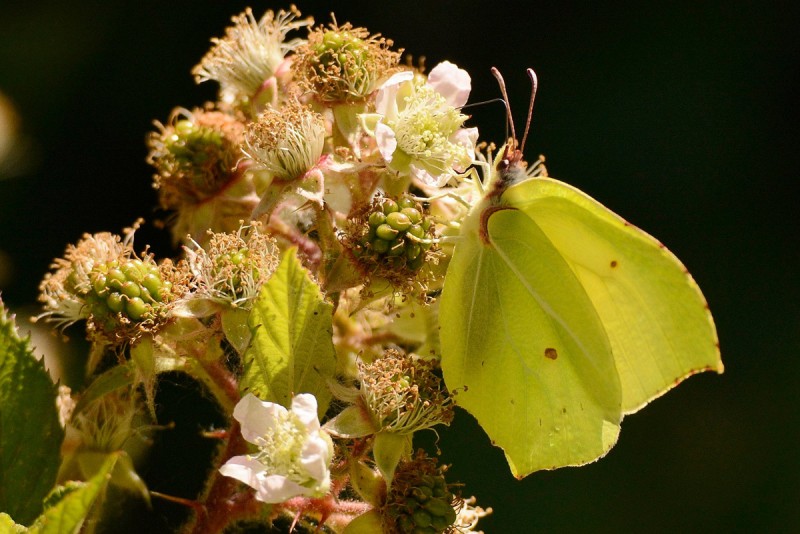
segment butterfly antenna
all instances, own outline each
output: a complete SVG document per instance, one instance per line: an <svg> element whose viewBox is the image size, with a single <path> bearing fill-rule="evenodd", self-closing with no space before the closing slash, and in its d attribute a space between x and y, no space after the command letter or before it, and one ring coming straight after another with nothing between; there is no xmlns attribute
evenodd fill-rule
<svg viewBox="0 0 800 534"><path fill-rule="evenodd" d="M507 112L507 122L511 129L511 136L515 143L516 141L515 129L514 126L513 117L511 113L509 100L504 80L498 69L492 66L491 71L497 80L501 91Z"/></svg>
<svg viewBox="0 0 800 534"><path fill-rule="evenodd" d="M529 131L532 118L532 113L536 94L538 85L538 79L536 73L532 68L528 68L527 72L531 80L532 87L529 108L526 121L526 124L520 148L524 151L524 149Z"/></svg>

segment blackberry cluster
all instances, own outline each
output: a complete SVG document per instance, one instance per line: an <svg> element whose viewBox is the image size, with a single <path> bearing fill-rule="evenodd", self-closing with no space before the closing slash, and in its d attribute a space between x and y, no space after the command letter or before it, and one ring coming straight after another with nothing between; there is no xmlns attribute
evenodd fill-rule
<svg viewBox="0 0 800 534"><path fill-rule="evenodd" d="M212 172L216 166L221 174L228 172L229 157L226 151L225 141L221 132L211 128L198 125L187 119L182 119L175 122L173 132L164 140L164 144L176 167L182 171L190 174L196 172L196 169L207 169ZM206 185L201 183L196 185Z"/></svg>
<svg viewBox="0 0 800 534"><path fill-rule="evenodd" d="M401 534L439 534L450 531L457 517L453 504L457 498L449 490L443 475L423 474L417 481L415 486L402 496L395 496L394 517L395 526Z"/></svg>
<svg viewBox="0 0 800 534"><path fill-rule="evenodd" d="M162 279L157 265L134 258L123 261L114 260L94 266L89 276L91 288L85 298L95 320L113 330L116 314L121 314L133 322L140 322L152 317L153 309L161 305L169 296L171 289L171 283Z"/></svg>
<svg viewBox="0 0 800 534"><path fill-rule="evenodd" d="M361 241L359 253L362 258L368 257L392 269L405 268L412 272L419 270L425 262L425 252L431 248L432 241L429 235L431 221L424 216L422 206L409 196L404 196L396 201L388 198L377 204L367 218L368 231Z"/></svg>

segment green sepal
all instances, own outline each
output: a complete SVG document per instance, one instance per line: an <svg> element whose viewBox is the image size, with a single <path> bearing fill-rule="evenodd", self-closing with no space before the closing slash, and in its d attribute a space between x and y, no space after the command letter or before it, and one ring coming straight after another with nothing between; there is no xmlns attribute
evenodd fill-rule
<svg viewBox="0 0 800 534"><path fill-rule="evenodd" d="M387 485L391 486L395 470L400 460L404 457L409 457L412 449L412 438L413 434L400 434L388 432L379 432L375 437L373 449L373 454L377 467L387 482Z"/></svg>
<svg viewBox="0 0 800 534"><path fill-rule="evenodd" d="M373 509L358 516L350 522L344 530L342 534L379 534L384 532L381 517L378 511Z"/></svg>
<svg viewBox="0 0 800 534"><path fill-rule="evenodd" d="M239 354L244 353L249 345L252 337L250 329L248 325L249 310L238 308L227 308L221 314L221 322L223 332L227 340Z"/></svg>
<svg viewBox="0 0 800 534"><path fill-rule="evenodd" d="M292 248L285 252L280 265L268 282L263 285L250 314L249 323L252 333L252 342L243 357L244 371L240 384L240 392L251 392L262 399L289 407L293 396L300 393L311 393L316 397L320 417L325 413L332 397L327 384L333 377L336 365L332 334L332 305L324 300L319 288L298 258L296 249Z"/></svg>
<svg viewBox="0 0 800 534"><path fill-rule="evenodd" d="M397 309L391 322L385 327L386 331L399 337L405 343L417 345L413 352L424 358L438 357L441 352L440 348L438 315L439 307L439 300L423 305L414 300L409 300L405 305Z"/></svg>
<svg viewBox="0 0 800 534"><path fill-rule="evenodd" d="M41 501L54 484L60 460L59 453L64 434L59 422L56 406L56 387L52 382L41 360L37 360L29 346L27 339L22 339L18 336L13 318L9 316L0 300L0 489L0 509L24 524L30 523L41 511Z"/></svg>
<svg viewBox="0 0 800 534"><path fill-rule="evenodd" d="M356 103L341 103L333 106L333 111L335 128L334 133L334 139L337 145L345 145L355 150L358 150L361 137L364 131L364 127L361 120L362 114L366 108L366 103L362 102Z"/></svg>
<svg viewBox="0 0 800 534"><path fill-rule="evenodd" d="M350 481L353 488L364 501L374 506L380 506L384 500L386 495L387 487L386 481L373 469L369 467L362 462L353 462L350 467Z"/></svg>
<svg viewBox="0 0 800 534"><path fill-rule="evenodd" d="M81 413L92 402L118 390L124 388L129 387L134 383L135 375L134 362L128 362L124 364L115 366L106 371L93 380L83 393L75 407L73 414Z"/></svg>
<svg viewBox="0 0 800 534"><path fill-rule="evenodd" d="M334 436L351 439L362 437L376 433L379 429L374 424L365 408L358 404L349 406L324 425L324 429Z"/></svg>
<svg viewBox="0 0 800 534"><path fill-rule="evenodd" d="M145 394L147 407L150 414L154 420L156 419L155 406L155 392L156 362L154 345L152 337L145 336L130 348L131 359L135 365L137 380L142 383Z"/></svg>

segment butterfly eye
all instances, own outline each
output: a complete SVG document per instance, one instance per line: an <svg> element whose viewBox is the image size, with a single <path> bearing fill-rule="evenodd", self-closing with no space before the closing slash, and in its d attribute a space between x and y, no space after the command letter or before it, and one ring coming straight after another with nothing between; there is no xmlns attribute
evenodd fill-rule
<svg viewBox="0 0 800 534"><path fill-rule="evenodd" d="M505 171L509 168L510 164L510 162L507 158L503 158L498 162L497 166L497 170L501 172Z"/></svg>

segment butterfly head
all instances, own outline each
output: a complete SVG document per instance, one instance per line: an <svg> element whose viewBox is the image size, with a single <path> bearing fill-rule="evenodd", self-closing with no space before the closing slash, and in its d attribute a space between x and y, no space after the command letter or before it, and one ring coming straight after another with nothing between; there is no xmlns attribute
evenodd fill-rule
<svg viewBox="0 0 800 534"><path fill-rule="evenodd" d="M509 99L503 78L498 69L493 67L492 72L499 84L504 102L506 106L508 124L511 131L511 137L503 148L500 155L495 161L495 169L498 178L496 184L500 194L506 187L523 179L527 176L526 171L526 165L523 159L523 151L527 138L531 122L533 106L538 83L536 75L532 68L526 69L531 80L532 90L522 143L517 142L513 118L511 113Z"/></svg>

